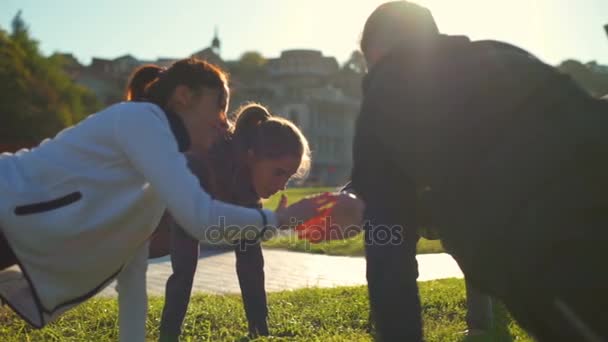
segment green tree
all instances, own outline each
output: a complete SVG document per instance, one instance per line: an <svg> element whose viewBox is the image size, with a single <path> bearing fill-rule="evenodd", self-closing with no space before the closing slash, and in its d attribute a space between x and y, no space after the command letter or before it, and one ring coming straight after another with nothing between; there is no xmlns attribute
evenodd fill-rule
<svg viewBox="0 0 608 342"><path fill-rule="evenodd" d="M608 94L608 74L598 72L593 70L587 65L575 60L566 60L559 65L558 69L562 72L568 75L593 96L600 96Z"/></svg>
<svg viewBox="0 0 608 342"><path fill-rule="evenodd" d="M361 98L362 94L361 85L363 78L367 70L366 63L363 55L360 51L356 50L351 53L350 58L343 64L338 73L334 76L333 81L334 85L339 88L342 89L345 94L355 98Z"/></svg>
<svg viewBox="0 0 608 342"><path fill-rule="evenodd" d="M231 72L235 78L243 82L247 83L255 80L265 76L265 71L264 67L268 61L258 52L254 51L250 51L242 54L237 63L231 64Z"/></svg>
<svg viewBox="0 0 608 342"><path fill-rule="evenodd" d="M360 50L356 50L352 52L350 57L344 65L343 68L357 74L364 74L367 70L367 65L363 54Z"/></svg>
<svg viewBox="0 0 608 342"><path fill-rule="evenodd" d="M47 58L40 52L36 41L30 38L27 26L23 20L19 10L12 23L12 30L10 34L0 28L0 145L32 145L47 137L52 136L62 129L76 123L100 107L93 93L72 81L62 68L62 61L58 57Z"/></svg>
<svg viewBox="0 0 608 342"><path fill-rule="evenodd" d="M21 16L23 11L19 10L15 17L13 18L12 23L12 30L14 34L23 33L27 33L27 26Z"/></svg>

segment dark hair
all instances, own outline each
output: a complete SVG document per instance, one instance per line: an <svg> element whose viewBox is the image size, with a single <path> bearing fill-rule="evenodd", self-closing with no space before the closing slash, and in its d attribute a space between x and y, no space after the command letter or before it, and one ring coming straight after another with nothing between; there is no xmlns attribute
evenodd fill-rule
<svg viewBox="0 0 608 342"><path fill-rule="evenodd" d="M370 45L380 43L386 46L391 47L402 41L406 41L414 39L425 39L429 37L438 35L439 31L431 12L426 8L417 4L406 1L392 1L379 5L368 18L365 24L361 39L360 49L367 57Z"/></svg>
<svg viewBox="0 0 608 342"><path fill-rule="evenodd" d="M194 58L188 58L174 62L167 70L154 65L148 65L141 67L135 71L129 83L127 90L127 98L132 100L141 99L145 99L165 109L169 100L176 87L180 85L184 85L194 90L198 90L205 88L216 89L220 91L220 95L219 100L222 105L226 103L228 99L228 76L218 67L205 61Z"/></svg>
<svg viewBox="0 0 608 342"><path fill-rule="evenodd" d="M297 127L290 121L281 117L271 115L265 107L254 103L243 105L237 112L233 136L234 144L239 153L245 153L252 149L257 158L270 159L275 159L287 156L293 156L297 158L302 158L301 166L295 177L303 177L307 174L310 167L310 152L308 141Z"/></svg>
<svg viewBox="0 0 608 342"><path fill-rule="evenodd" d="M251 150L255 153L256 157L274 159L290 156L301 158L300 166L294 177L303 178L307 175L310 168L310 152L308 141L297 127L290 121L270 114L264 106L254 103L250 103L243 106L236 111L235 119L236 123L232 126L227 139L213 146L208 156L207 165L211 168L210 183L210 191L222 200L233 203L248 206L253 202L259 201L259 197L254 193L251 183L251 174L246 166L247 154Z"/></svg>
<svg viewBox="0 0 608 342"><path fill-rule="evenodd" d="M148 64L140 67L135 70L130 76L125 94L125 101L132 101L141 100L145 98L145 92L146 86L155 80L159 75L163 69L156 65L152 64Z"/></svg>

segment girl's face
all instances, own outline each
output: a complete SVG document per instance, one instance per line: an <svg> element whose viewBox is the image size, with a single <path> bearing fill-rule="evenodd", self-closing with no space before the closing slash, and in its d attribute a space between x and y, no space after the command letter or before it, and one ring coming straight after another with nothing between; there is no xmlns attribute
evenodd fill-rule
<svg viewBox="0 0 608 342"><path fill-rule="evenodd" d="M191 150L202 154L206 153L213 144L216 141L226 133L228 126L226 114L228 106L228 96L223 100L222 91L216 89L204 88L198 91L194 91L186 87L180 88L181 86L176 89L176 106L175 110L182 119L190 136L191 146ZM228 94L228 89L223 90Z"/></svg>
<svg viewBox="0 0 608 342"><path fill-rule="evenodd" d="M301 158L289 155L279 158L256 158L252 151L249 152L249 164L251 172L252 182L255 192L259 197L264 199L268 198L279 191L284 190L288 181L299 169L301 162Z"/></svg>

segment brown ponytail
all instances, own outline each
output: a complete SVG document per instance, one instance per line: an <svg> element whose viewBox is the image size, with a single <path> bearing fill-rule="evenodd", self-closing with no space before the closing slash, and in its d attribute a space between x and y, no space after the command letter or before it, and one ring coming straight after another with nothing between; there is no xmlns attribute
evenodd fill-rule
<svg viewBox="0 0 608 342"><path fill-rule="evenodd" d="M139 67L132 74L129 79L128 85L125 94L125 101L134 101L141 100L145 98L145 91L146 87L158 78L160 73L163 69L157 65L150 64Z"/></svg>
<svg viewBox="0 0 608 342"><path fill-rule="evenodd" d="M248 104L238 109L233 138L235 146L237 150L237 155L242 155L252 149L257 158L278 159L287 156L293 156L302 160L300 167L295 177L302 178L307 175L310 167L310 151L308 141L297 127L290 121L281 117L271 115L264 106L257 104Z"/></svg>
<svg viewBox="0 0 608 342"><path fill-rule="evenodd" d="M218 67L205 61L192 58L179 60L166 69L152 64L142 66L135 70L131 76L125 94L126 101L145 100L156 104L162 108L166 108L169 99L176 87L183 84L193 90L200 90L203 88L215 89L220 91L220 96L218 100L223 107L228 102L228 76Z"/></svg>
<svg viewBox="0 0 608 342"><path fill-rule="evenodd" d="M258 130L261 124L271 119L272 116L265 107L254 103L243 105L238 111L234 130L234 134L233 138L239 146L246 150L252 148L255 141Z"/></svg>
<svg viewBox="0 0 608 342"><path fill-rule="evenodd" d="M258 158L268 158L275 159L290 156L301 159L300 168L294 176L296 178L303 178L308 174L310 166L310 150L307 140L296 126L288 120L270 114L264 106L250 102L236 111L235 125L231 129L227 139L219 142L212 147L206 159L210 174L209 191L218 199L228 202L246 206L252 206L261 205L260 199L252 188L249 171L246 165L246 158L248 151L252 150Z"/></svg>
<svg viewBox="0 0 608 342"><path fill-rule="evenodd" d="M171 65L168 69L162 71L156 79L146 86L145 92L145 96L149 101L154 103L163 108L166 108L169 99L176 87L180 85L184 85L193 90L201 90L205 88L220 90L220 96L218 100L223 107L228 102L228 76L218 67L205 61L194 58L189 58L180 60Z"/></svg>

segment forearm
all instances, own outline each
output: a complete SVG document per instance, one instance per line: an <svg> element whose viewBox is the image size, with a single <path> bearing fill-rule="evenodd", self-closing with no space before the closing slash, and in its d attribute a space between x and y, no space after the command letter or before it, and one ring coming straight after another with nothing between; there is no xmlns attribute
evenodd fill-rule
<svg viewBox="0 0 608 342"><path fill-rule="evenodd" d="M234 205L215 200L201 187L199 181L188 167L186 159L183 154L179 153L175 140L170 131L160 118L159 108L151 107L148 112L140 112L124 113L115 123L115 131L116 141L135 169L140 172L155 190L158 195L167 203L167 207L179 225L193 237L199 240L209 238L210 229L215 230L215 234L220 233L222 237L231 240L241 238L242 233L247 230L259 234L264 227L262 217L257 210ZM277 219L273 211L265 211L268 225L277 226Z"/></svg>

